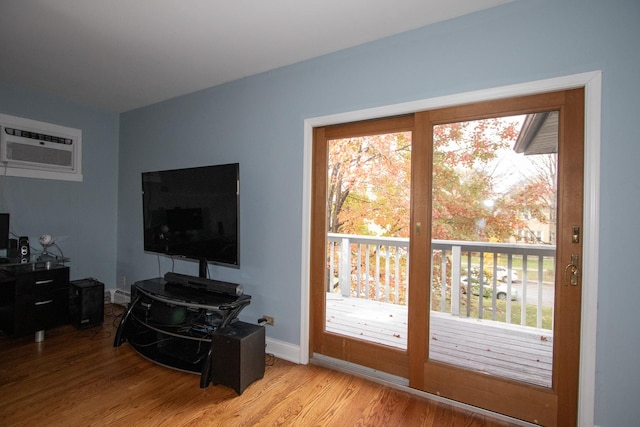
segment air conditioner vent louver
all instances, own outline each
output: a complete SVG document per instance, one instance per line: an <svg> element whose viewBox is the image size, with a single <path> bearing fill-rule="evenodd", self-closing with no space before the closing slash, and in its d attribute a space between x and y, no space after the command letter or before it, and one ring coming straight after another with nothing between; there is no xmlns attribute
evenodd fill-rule
<svg viewBox="0 0 640 427"><path fill-rule="evenodd" d="M4 164L7 175L38 178L69 180L82 181L81 166L81 144L82 136L80 130L37 121L0 114L0 161Z"/></svg>
<svg viewBox="0 0 640 427"><path fill-rule="evenodd" d="M52 142L61 144L70 145L73 143L72 139L50 135L18 129L12 128L4 128L5 132L9 135L25 138L33 139L48 142Z"/></svg>

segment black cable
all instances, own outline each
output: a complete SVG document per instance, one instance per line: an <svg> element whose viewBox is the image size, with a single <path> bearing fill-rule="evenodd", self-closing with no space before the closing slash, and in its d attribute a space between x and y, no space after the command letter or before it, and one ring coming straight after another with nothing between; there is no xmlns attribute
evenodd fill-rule
<svg viewBox="0 0 640 427"><path fill-rule="evenodd" d="M161 339L145 344L141 344L137 342L134 341L133 344L138 347L149 347L154 346L160 343L173 340L175 338L171 337L166 337L168 338Z"/></svg>
<svg viewBox="0 0 640 427"><path fill-rule="evenodd" d="M53 246L57 248L60 253L61 258L64 258L64 255L62 249L57 245L58 244L54 242L52 245Z"/></svg>

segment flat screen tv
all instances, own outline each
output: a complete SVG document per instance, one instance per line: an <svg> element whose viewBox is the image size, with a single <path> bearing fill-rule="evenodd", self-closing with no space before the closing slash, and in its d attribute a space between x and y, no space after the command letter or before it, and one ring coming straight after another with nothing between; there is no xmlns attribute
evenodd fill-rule
<svg viewBox="0 0 640 427"><path fill-rule="evenodd" d="M207 277L207 264L211 263L239 269L239 163L196 167L142 173L144 240L144 251L195 260L199 261L199 277Z"/></svg>

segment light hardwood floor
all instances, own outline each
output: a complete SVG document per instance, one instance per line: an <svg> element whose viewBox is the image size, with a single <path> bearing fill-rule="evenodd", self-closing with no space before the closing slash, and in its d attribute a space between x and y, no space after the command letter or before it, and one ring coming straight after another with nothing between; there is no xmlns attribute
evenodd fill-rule
<svg viewBox="0 0 640 427"><path fill-rule="evenodd" d="M15 338L0 336L0 426L281 426L510 426L510 424L429 400L357 377L312 365L297 365L283 360L266 357L265 378L250 385L240 397L231 388L211 385L204 389L199 388L199 376L169 369L155 364L141 357L126 343L116 349L112 346L119 314L124 310L118 306L106 306L104 326L80 331L68 325L47 331L44 342L36 343L33 337Z"/></svg>

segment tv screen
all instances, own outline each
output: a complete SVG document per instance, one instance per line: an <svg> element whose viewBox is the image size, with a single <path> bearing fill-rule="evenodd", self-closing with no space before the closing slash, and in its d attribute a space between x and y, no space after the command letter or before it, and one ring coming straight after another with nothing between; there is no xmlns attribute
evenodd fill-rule
<svg viewBox="0 0 640 427"><path fill-rule="evenodd" d="M200 264L200 277L209 263L239 268L239 164L229 164L177 169L142 173L144 237L144 251L198 260Z"/></svg>

